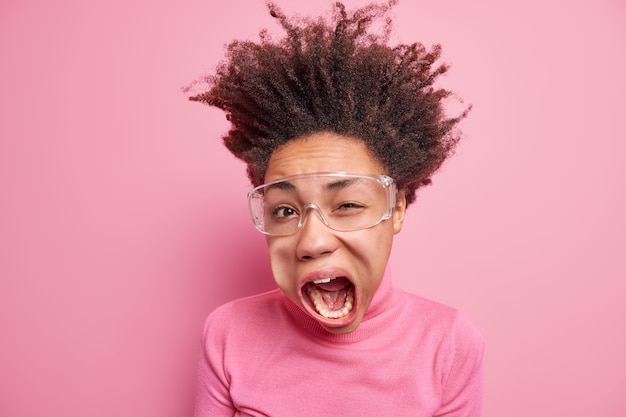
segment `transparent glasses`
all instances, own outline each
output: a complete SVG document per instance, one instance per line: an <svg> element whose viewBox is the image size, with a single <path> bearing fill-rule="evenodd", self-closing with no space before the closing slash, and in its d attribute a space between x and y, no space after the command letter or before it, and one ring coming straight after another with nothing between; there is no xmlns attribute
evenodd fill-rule
<svg viewBox="0 0 626 417"><path fill-rule="evenodd" d="M370 228L391 217L396 202L397 188L393 179L384 175L371 176L351 174L340 172L332 172L290 176L254 188L248 194L249 209L255 226L263 234L275 236L286 236L296 233L304 224L307 212L314 211L326 226L334 230L345 232Z"/></svg>

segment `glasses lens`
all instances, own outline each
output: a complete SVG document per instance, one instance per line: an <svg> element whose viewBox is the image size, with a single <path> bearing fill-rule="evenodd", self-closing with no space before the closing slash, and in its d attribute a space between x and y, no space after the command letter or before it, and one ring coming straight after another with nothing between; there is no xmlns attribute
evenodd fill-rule
<svg viewBox="0 0 626 417"><path fill-rule="evenodd" d="M290 177L255 188L249 194L250 211L255 225L261 232L271 235L287 235L295 233L302 225L308 212L313 210L327 226L338 231L353 231L371 227L390 217L395 201L395 186L391 178L384 176L375 177L345 174L312 174Z"/></svg>

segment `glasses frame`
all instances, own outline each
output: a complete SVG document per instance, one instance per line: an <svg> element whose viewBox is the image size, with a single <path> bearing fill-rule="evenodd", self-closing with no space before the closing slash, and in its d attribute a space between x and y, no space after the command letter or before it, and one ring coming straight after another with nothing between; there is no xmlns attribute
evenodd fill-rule
<svg viewBox="0 0 626 417"><path fill-rule="evenodd" d="M247 193L248 205L251 218L254 225L257 230L262 233L269 236L289 236L298 232L304 224L309 208L313 208L317 211L320 218L326 226L332 230L340 232L347 232L367 229L373 227L390 218L396 206L398 192L396 183L394 179L386 175L376 175L354 174L341 171L335 172L324 172L294 175L281 178L271 182L260 185L252 189ZM277 234L268 232L261 227L262 222L258 222L254 214L252 201L255 195L259 194L262 195L259 191L266 187L286 181L302 179L312 177L339 177L360 178L373 180L379 183L386 192L387 208L379 220L370 226L346 231L336 229L331 227L319 206L314 203L308 203L302 207L302 213L299 217L297 228L292 233Z"/></svg>

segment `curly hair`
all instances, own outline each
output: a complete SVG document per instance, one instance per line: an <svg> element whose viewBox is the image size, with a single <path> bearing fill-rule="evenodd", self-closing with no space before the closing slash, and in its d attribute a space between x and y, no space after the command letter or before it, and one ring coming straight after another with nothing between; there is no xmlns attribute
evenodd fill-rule
<svg viewBox="0 0 626 417"><path fill-rule="evenodd" d="M206 91L188 98L222 109L233 126L223 140L228 149L247 164L248 176L254 186L262 184L269 160L274 151L292 139L318 132L330 132L362 140L396 181L399 189L404 191L408 204L414 202L417 188L431 183L431 176L453 151L461 135L454 127L467 115L470 105L459 116L449 118L444 114L443 101L451 92L433 85L437 77L448 70L448 64L435 64L440 58L441 48L438 44L428 50L420 43L387 46L392 24L387 11L398 2L393 0L386 5L370 4L348 13L343 3L335 2L331 22L323 18L289 18L273 3L266 4L271 16L278 20L287 36L275 42L266 31L261 31L259 42L234 40L228 45L226 59L219 64L215 74L198 81L208 85ZM383 18L383 28L378 35L371 30L372 23Z"/></svg>

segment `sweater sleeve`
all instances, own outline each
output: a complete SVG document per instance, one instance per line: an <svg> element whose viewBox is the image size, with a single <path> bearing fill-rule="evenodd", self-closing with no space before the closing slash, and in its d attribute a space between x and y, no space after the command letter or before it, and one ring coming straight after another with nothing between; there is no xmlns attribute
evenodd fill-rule
<svg viewBox="0 0 626 417"><path fill-rule="evenodd" d="M229 392L229 379L225 365L226 351L228 344L232 304L226 304L213 311L206 320L203 335L202 353L199 360L195 412L195 417L227 417L232 417L236 412L231 400Z"/></svg>
<svg viewBox="0 0 626 417"><path fill-rule="evenodd" d="M434 417L480 417L482 412L483 366L484 341L482 336L470 321L462 315L458 315L454 329L453 342L453 356L448 375L444 382L441 408Z"/></svg>

